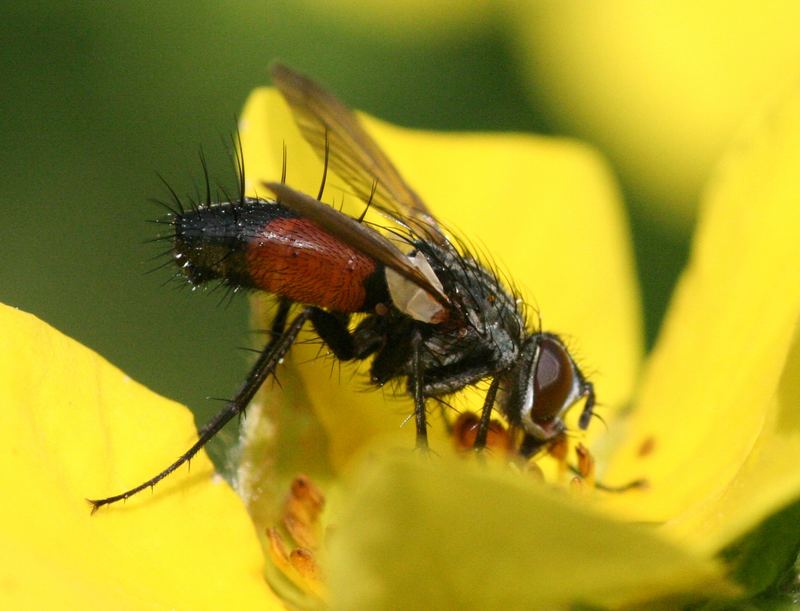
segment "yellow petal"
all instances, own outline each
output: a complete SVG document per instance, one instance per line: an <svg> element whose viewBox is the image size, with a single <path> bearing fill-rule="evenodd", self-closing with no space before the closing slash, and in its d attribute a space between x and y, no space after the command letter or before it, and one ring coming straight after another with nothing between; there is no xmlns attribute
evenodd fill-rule
<svg viewBox="0 0 800 611"><path fill-rule="evenodd" d="M147 390L98 356L30 315L0 305L0 325L3 340L0 355L0 444L6 456L0 463L0 485L4 498L0 509L0 607L52 609L218 608L266 609L278 606L262 579L262 555L243 505L226 483L216 476L204 452L193 461L191 475L184 469L162 482L152 494L145 492L122 505L105 508L92 517L86 498L113 494L140 482L163 468L197 437L190 411Z"/></svg>
<svg viewBox="0 0 800 611"><path fill-rule="evenodd" d="M408 181L446 225L469 239L481 251L487 251L516 282L526 302L540 309L544 329L561 333L586 371L592 375L605 415L628 399L641 355L641 325L628 232L616 189L604 162L592 150L576 142L511 134L429 133L398 128L364 116L362 120ZM407 448L414 442L412 426L399 429L413 408L400 387L400 398L387 404L391 391L364 393L366 377L354 377L353 368L316 358L320 346L296 346L292 358L305 382L305 392L328 430L332 461L339 467L357 450L378 436L399 436ZM322 172L321 163L301 138L281 98L271 89L257 89L249 98L242 118L241 137L250 192L265 194L259 183L281 176L282 142L288 144L288 185L315 195ZM333 176L326 194L339 205L345 184ZM443 433L442 421L433 413L430 420L434 435ZM481 395L473 392L464 403L479 407ZM351 203L356 215L364 205ZM603 433L603 427L595 424L593 431Z"/></svg>
<svg viewBox="0 0 800 611"><path fill-rule="evenodd" d="M336 518L327 567L334 608L405 609L545 609L568 608L575 603L619 605L700 589L706 595L729 592L715 562L698 558L660 539L651 529L605 519L561 494L536 484L525 477L488 469L469 468L464 462L391 460L374 464L353 478L345 505Z"/></svg>
<svg viewBox="0 0 800 611"><path fill-rule="evenodd" d="M700 2L642 2L629 0L612 2L515 3L521 10L514 22L530 77L529 84L538 105L568 131L599 145L621 169L626 181L660 221L673 223L692 219L698 196L709 172L744 119L796 78L800 64L800 38L797 33L800 5L793 2L755 3L719 0Z"/></svg>
<svg viewBox="0 0 800 611"><path fill-rule="evenodd" d="M800 312L800 204L800 95L796 89L780 108L772 112L734 144L707 191L690 263L679 286L661 337L647 370L625 445L616 457L613 473L614 480L645 475L651 483L651 491L615 499L640 520L673 520L668 530L709 550L718 549L784 504L800 496L800 418L797 407L800 400L800 341L797 329Z"/></svg>

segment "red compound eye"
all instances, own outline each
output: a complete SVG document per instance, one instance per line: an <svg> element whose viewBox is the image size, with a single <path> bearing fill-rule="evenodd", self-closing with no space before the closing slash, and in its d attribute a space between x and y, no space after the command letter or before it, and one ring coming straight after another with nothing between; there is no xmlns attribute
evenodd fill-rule
<svg viewBox="0 0 800 611"><path fill-rule="evenodd" d="M539 354L533 378L534 388L534 402L531 412L531 419L537 423L546 423L559 416L571 394L574 386L574 370L569 356L564 346L552 339L546 337L541 340L539 347Z"/></svg>

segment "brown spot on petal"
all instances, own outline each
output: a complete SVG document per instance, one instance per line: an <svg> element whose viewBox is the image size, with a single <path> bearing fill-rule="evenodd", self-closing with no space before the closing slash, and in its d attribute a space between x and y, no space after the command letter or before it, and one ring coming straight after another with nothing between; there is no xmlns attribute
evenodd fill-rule
<svg viewBox="0 0 800 611"><path fill-rule="evenodd" d="M655 436L651 435L643 440L639 447L638 452L638 457L643 458L651 454L655 448L656 444Z"/></svg>

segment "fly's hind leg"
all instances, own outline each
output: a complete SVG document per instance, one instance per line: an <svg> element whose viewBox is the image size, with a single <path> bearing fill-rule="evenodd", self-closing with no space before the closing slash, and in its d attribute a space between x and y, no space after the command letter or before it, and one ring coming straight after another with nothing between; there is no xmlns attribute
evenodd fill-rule
<svg viewBox="0 0 800 611"><path fill-rule="evenodd" d="M271 338L252 367L245 380L234 397L225 406L199 433L199 439L174 462L150 479L124 492L105 498L89 500L94 514L100 507L125 500L148 488L152 489L155 485L184 464L188 463L228 422L243 411L266 379L274 373L275 369L295 342L300 331L311 315L310 308L304 308L286 327L286 320L277 325L282 328L280 334ZM285 317L288 312L288 307L282 305L280 312ZM278 328L273 324L273 331Z"/></svg>
<svg viewBox="0 0 800 611"><path fill-rule="evenodd" d="M278 338L282 335L285 330L286 324L288 319L288 315L291 309L292 302L285 298L280 298L278 302L278 307L271 324L269 334L270 332L271 342L277 341ZM271 344L266 348L270 350Z"/></svg>

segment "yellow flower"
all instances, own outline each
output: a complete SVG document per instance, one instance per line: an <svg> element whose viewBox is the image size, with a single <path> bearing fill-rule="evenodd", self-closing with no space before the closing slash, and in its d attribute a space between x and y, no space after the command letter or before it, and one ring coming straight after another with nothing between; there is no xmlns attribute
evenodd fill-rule
<svg viewBox="0 0 800 611"><path fill-rule="evenodd" d="M644 2L623 0L614 2L511 2L515 10L510 24L535 105L561 129L598 145L608 154L643 211L662 223L688 226L694 216L700 192L710 172L743 121L760 108L771 105L799 75L800 39L796 34L800 5L794 2L755 3L714 0L699 2Z"/></svg>
<svg viewBox="0 0 800 611"><path fill-rule="evenodd" d="M214 476L204 455L148 493L90 517L84 498L117 492L157 472L193 440L187 411L153 395L90 352L33 318L9 308L1 309L4 460L0 474L7 501L2 504L0 598L3 607L163 607L261 609L280 604L263 582L259 540L276 509L276 483L303 469L328 486L332 530L323 564L333 605L342 608L550 608L579 603L607 605L636 603L671 596L701 597L733 593L717 553L800 494L799 452L800 354L797 325L800 302L799 266L800 99L796 96L741 138L710 185L692 258L657 348L642 377L630 417L622 409L632 398L641 359L640 317L626 229L613 183L598 155L578 143L512 135L419 133L368 120L369 129L441 219L489 251L520 285L523 297L540 308L545 328L562 333L598 387L608 431L596 421L584 441L594 444L603 481L612 485L645 476L650 488L619 494L572 495L537 484L522 473L449 459L444 429L432 413L434 450L442 456L422 462L395 449L412 446L413 431L401 425L410 407L379 392L368 394L345 366L338 375L325 360L310 361L319 347L298 345L279 373L282 385L248 415L244 454L240 485L257 526L255 530L229 486ZM288 184L315 194L321 166L300 139L275 92L260 89L251 96L242 119L242 144L251 191L280 175L281 142L288 142ZM342 183L333 179L327 196L340 204ZM457 406L472 406L480 395L465 393Z"/></svg>
<svg viewBox="0 0 800 611"><path fill-rule="evenodd" d="M197 457L190 472L178 472L152 495L145 493L111 510L91 517L86 498L121 489L150 476L195 437L193 418L187 409L152 393L89 350L28 314L0 305L0 326L2 330L0 440L4 455L0 468L0 486L4 492L0 511L0 608L9 609L282 608L262 579L263 557L244 507L226 483L216 476L205 454Z"/></svg>
<svg viewBox="0 0 800 611"><path fill-rule="evenodd" d="M310 430L318 453L300 468L324 479L344 471L349 477L327 565L333 594L346 607L447 605L471 602L476 608L534 601L546 607L580 600L605 603L640 601L689 590L706 597L725 589L714 555L800 493L800 476L794 468L793 431L777 427L774 391L791 376L792 359L787 360L800 307L800 285L788 270L800 269L800 251L793 238L800 228L794 180L800 155L800 104L792 101L742 137L710 183L694 253L661 338L643 379L630 418L618 412L630 401L640 357L640 322L627 236L613 182L596 154L578 143L513 135L419 133L401 129L364 117L369 129L439 217L485 247L522 286L522 297L540 308L545 328L568 334L602 392L608 429L596 424L586 439L598 451L603 481L612 485L645 478L649 488L621 494L598 494L581 506L521 481L445 462L426 465L393 460L371 464L382 448L406 445L411 431L400 428L410 408L386 409L386 398L363 392L348 369L332 375L330 362L317 358L319 345L296 346L291 374L304 382L288 402L285 385L265 398L266 405L287 404L266 419L269 424L291 422L293 410L303 409L305 428L288 447L308 447L301 440ZM282 101L272 90L259 90L248 100L240 129L250 194L265 193L260 183L280 173L284 143L288 152L287 183L314 194L320 180L320 163L296 131ZM289 477L292 471L259 450L245 450L242 478L257 482L262 494L244 486L251 512L268 523L271 518L262 482ZM347 185L333 177L328 197L347 206ZM465 392L457 406L478 410L482 396ZM250 440L260 440L262 422L256 416L248 420ZM647 528L618 523L619 519L653 524ZM287 458L295 470L302 457ZM445 434L434 414L431 425Z"/></svg>

